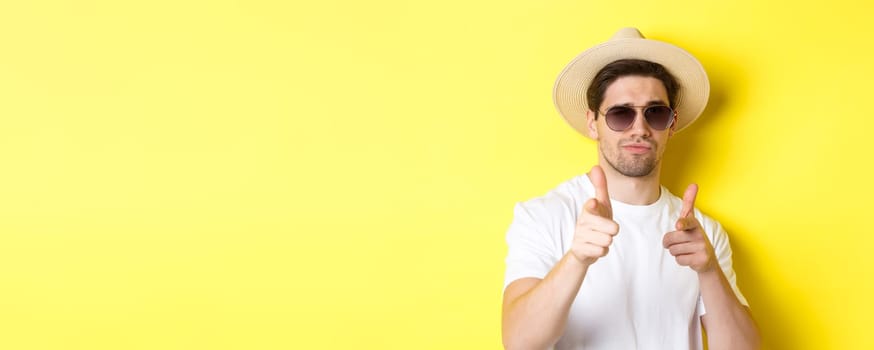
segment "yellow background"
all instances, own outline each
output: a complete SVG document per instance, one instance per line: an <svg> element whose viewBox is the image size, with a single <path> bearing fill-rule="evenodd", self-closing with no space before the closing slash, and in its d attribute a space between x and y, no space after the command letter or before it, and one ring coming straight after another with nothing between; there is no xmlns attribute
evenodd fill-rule
<svg viewBox="0 0 874 350"><path fill-rule="evenodd" d="M700 183L698 207L723 222L731 236L740 286L751 304L768 349L870 349L874 255L870 230L874 67L872 5L862 1L795 2L739 1L384 1L5 1L0 6L0 349L272 349L339 348L408 349L500 349L500 309L505 237L515 202L538 196L591 167L596 158L594 144L570 129L552 108L551 90L556 74L579 52L610 37L620 26L638 26L646 36L675 43L698 56L712 77L712 101L701 120L672 140L665 162L664 183L677 194L690 182Z"/></svg>

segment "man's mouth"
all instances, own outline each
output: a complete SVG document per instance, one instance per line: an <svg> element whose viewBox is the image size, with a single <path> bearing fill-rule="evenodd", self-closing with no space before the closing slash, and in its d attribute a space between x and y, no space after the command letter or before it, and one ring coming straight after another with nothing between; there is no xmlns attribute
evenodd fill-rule
<svg viewBox="0 0 874 350"><path fill-rule="evenodd" d="M644 143L633 143L627 144L621 146L622 149L627 151L633 154L642 154L650 152L652 150L652 146L648 144Z"/></svg>

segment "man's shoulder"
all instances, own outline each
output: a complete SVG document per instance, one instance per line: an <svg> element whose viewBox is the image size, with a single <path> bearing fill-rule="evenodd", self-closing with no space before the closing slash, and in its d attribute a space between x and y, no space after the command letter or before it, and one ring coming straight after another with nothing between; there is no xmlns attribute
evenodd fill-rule
<svg viewBox="0 0 874 350"><path fill-rule="evenodd" d="M527 210L543 215L555 214L563 212L575 212L578 208L582 208L581 204L586 200L592 196L591 184L587 182L587 178L585 174L581 174L573 177L561 183L541 196L535 197L518 203L518 205Z"/></svg>

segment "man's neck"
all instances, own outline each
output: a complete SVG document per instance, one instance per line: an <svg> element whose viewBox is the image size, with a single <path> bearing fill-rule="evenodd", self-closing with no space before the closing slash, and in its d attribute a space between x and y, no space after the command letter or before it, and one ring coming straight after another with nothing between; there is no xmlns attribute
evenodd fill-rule
<svg viewBox="0 0 874 350"><path fill-rule="evenodd" d="M611 166L605 162L601 162L601 166L605 173L609 195L611 199L628 204L635 205L648 205L657 201L660 196L660 166L658 166L648 175L641 177L629 177L621 174Z"/></svg>

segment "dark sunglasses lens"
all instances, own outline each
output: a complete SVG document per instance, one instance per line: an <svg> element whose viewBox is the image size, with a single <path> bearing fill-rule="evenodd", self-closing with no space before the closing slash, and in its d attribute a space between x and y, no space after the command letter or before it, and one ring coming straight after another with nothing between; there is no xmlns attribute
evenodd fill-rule
<svg viewBox="0 0 874 350"><path fill-rule="evenodd" d="M632 125L636 116L636 112L633 108L622 106L615 106L606 111L605 116L605 122L609 128L615 131L623 131Z"/></svg>
<svg viewBox="0 0 874 350"><path fill-rule="evenodd" d="M663 130L669 127L673 120L674 113L672 109L666 106L650 106L644 110L644 115L648 124L654 129L659 130Z"/></svg>

